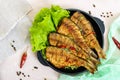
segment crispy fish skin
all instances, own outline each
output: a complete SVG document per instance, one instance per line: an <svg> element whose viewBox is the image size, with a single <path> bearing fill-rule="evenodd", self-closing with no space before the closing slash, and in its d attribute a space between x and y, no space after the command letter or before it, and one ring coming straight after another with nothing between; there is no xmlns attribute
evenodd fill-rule
<svg viewBox="0 0 120 80"><path fill-rule="evenodd" d="M94 73L96 70L97 69L86 61L75 56L71 54L71 52L67 50L55 47L50 46L46 48L46 56L48 61L52 63L55 67L60 68L64 68L68 66L73 66L80 67L80 66L84 67L92 73Z"/></svg>
<svg viewBox="0 0 120 80"><path fill-rule="evenodd" d="M66 36L58 33L50 33L49 37L49 41L50 45L59 47L64 48L66 48L70 50L74 55L84 59L88 61L90 64L91 62L91 65L97 66L95 65L100 63L98 60L86 53L77 45L76 44L73 40Z"/></svg>
<svg viewBox="0 0 120 80"><path fill-rule="evenodd" d="M74 24L71 20L67 18L63 18L62 22L58 29L58 33L59 33L72 37L76 43L77 44L79 44L77 45L83 49L81 50L83 50L87 53L96 58L97 58L97 55L89 48L84 39L79 29L76 24Z"/></svg>
<svg viewBox="0 0 120 80"><path fill-rule="evenodd" d="M79 28L83 31L83 35L86 36L87 36L87 34L92 32L93 31L94 31L92 26L91 28L91 23L87 20L83 14L79 12L75 12L71 17L71 19L74 23L78 25ZM85 27L83 27L84 24ZM86 26L87 26L87 27L86 28Z"/></svg>
<svg viewBox="0 0 120 80"><path fill-rule="evenodd" d="M90 55L89 57L89 54L85 53L82 49L75 44L73 40L72 40L68 37L61 34L55 33L50 33L49 37L49 41L50 45L59 47L64 48L70 49L72 52L74 52L72 53L80 57L85 59L89 59ZM73 49L71 50L71 49L72 47Z"/></svg>
<svg viewBox="0 0 120 80"><path fill-rule="evenodd" d="M99 43L96 38L94 34L93 33L94 31L92 26L90 22L90 21L87 20L83 14L79 12L75 12L72 16L71 19L73 22L77 24L80 29L82 29L82 34L83 32L82 36L83 35L89 47L96 50L99 57L100 58L106 59L105 58L106 56L99 44Z"/></svg>

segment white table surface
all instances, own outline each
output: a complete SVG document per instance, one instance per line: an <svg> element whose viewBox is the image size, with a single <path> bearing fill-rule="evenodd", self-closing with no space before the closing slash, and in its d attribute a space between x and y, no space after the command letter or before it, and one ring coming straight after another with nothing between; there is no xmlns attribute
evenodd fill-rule
<svg viewBox="0 0 120 80"><path fill-rule="evenodd" d="M82 10L87 12L90 11L91 11L91 15L92 15L99 18L104 21L105 27L104 40L105 42L104 47L104 51L108 50L107 49L107 44L108 46L107 39L107 34L109 30L110 25L114 19L118 17L120 14L120 0L86 0L88 1L84 0L28 0L28 1L31 5L33 9L29 14L28 13L27 19L30 19L30 21L33 21L33 18L35 15L41 8L46 7L50 7L52 3L53 4L60 5L61 7L66 9L67 8L74 8ZM44 80L44 78L47 78L47 80L57 80L58 76L59 78L59 73L56 72L50 68L42 65L42 63L41 65L37 59L36 54L31 51L31 47L29 47L28 54L28 56L25 64L21 70L19 67L20 59L23 51L26 44L29 44L29 38L27 38L28 40L24 42L19 42L19 44L22 44L18 46L19 47L15 53L11 56L6 58L6 59L1 62L0 67L0 80L20 80L21 77L22 79L23 80ZM16 71L20 71L25 73L25 75L30 75L30 77L25 77L22 75L18 76L16 75ZM107 12L112 12L113 16L110 16L108 19L106 16L107 16ZM27 29L26 27L26 31L31 25L30 22ZM34 66L37 66L38 68L39 69L34 69ZM106 17L101 17L100 15L101 15L105 16ZM95 7L93 7L93 4L95 4ZM28 33L29 32L25 33L28 34ZM101 13L103 12L104 14ZM17 42L15 43L17 44ZM17 47L17 45L15 46Z"/></svg>

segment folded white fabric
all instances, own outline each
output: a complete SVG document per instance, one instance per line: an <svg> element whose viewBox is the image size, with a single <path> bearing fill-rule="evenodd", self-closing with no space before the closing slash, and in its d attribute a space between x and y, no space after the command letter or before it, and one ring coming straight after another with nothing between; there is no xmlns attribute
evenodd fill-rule
<svg viewBox="0 0 120 80"><path fill-rule="evenodd" d="M20 20L17 24L14 29L12 29L9 33L4 39L0 40L0 62L12 55L16 53L16 51L28 44L30 43L29 40L29 27L31 26L31 22L29 18L26 16Z"/></svg>
<svg viewBox="0 0 120 80"><path fill-rule="evenodd" d="M4 38L11 30L12 29L14 28L17 23L21 18L25 16L25 14L26 14L31 10L31 6L29 4L26 0L0 0L0 40Z"/></svg>

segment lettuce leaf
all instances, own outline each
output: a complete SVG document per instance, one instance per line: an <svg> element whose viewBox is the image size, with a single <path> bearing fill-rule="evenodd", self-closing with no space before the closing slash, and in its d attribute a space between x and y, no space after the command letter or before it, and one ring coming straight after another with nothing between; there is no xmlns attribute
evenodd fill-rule
<svg viewBox="0 0 120 80"><path fill-rule="evenodd" d="M48 41L47 37L50 32L55 31L54 25L52 20L51 17L50 10L46 8L45 8L41 9L41 10L36 16L32 26L29 31L30 31L30 37L31 35L30 39L32 46L32 50L35 52L43 49L46 48L47 44L48 46Z"/></svg>
<svg viewBox="0 0 120 80"><path fill-rule="evenodd" d="M54 32L56 31L56 27L54 26L57 26L62 18L64 17L68 17L69 16L69 12L68 11L63 9L58 6L54 6L54 4L50 9L48 8L43 8L39 11L35 17L33 22L32 27L31 26L29 30L30 34L30 40L32 47L32 51L36 52L37 51L43 50L42 52L44 52L44 49L49 45L48 38L48 36L50 32Z"/></svg>
<svg viewBox="0 0 120 80"><path fill-rule="evenodd" d="M34 20L33 24L34 23L40 22L44 20L44 17L48 16L49 14L50 16L50 9L46 8L42 8L37 14L34 19Z"/></svg>
<svg viewBox="0 0 120 80"><path fill-rule="evenodd" d="M79 67L75 66L68 66L66 67L65 68L65 69L70 70L75 70Z"/></svg>
<svg viewBox="0 0 120 80"><path fill-rule="evenodd" d="M55 26L56 27L57 27L59 23L62 19L62 18L67 17L71 16L70 15L69 16L70 12L64 9L63 9L59 6L52 5L51 9L51 13Z"/></svg>

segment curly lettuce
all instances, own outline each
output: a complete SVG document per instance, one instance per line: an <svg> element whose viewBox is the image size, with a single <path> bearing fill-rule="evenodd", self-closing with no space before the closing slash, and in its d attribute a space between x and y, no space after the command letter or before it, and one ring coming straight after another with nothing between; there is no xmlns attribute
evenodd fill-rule
<svg viewBox="0 0 120 80"><path fill-rule="evenodd" d="M50 9L48 8L43 8L39 11L35 17L33 22L32 27L31 26L29 30L30 34L30 40L32 47L32 51L36 52L42 50L44 50L49 44L48 41L48 36L50 32L52 32L56 31L56 28L63 17L69 17L69 11L66 10L61 8L61 7L53 5ZM41 51L43 52L45 51Z"/></svg>
<svg viewBox="0 0 120 80"><path fill-rule="evenodd" d="M51 9L49 10L51 10L51 14L55 25L55 27L57 27L62 18L67 17L71 16L70 15L69 16L70 12L66 10L61 8L60 6L56 6L52 5Z"/></svg>

